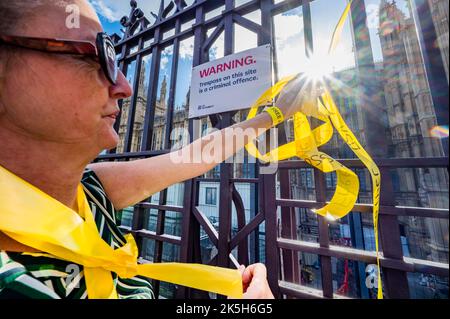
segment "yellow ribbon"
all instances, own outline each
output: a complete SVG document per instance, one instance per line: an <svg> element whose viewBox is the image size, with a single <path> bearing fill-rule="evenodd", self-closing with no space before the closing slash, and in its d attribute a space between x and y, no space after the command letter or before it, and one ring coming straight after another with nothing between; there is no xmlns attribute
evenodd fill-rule
<svg viewBox="0 0 450 319"><path fill-rule="evenodd" d="M126 235L126 244L120 248L116 249L111 248L100 236L82 186L79 184L77 195L79 214L4 168L0 165L0 230L13 239L25 245L46 253L47 254L30 254L55 258L83 265L88 295L89 299L118 298L111 272L115 272L120 278L131 278L137 275L143 276L175 284L225 295L235 298L242 298L243 290L241 273L237 270L196 264L168 263L158 263L137 265L138 249L132 235Z"/></svg>
<svg viewBox="0 0 450 319"><path fill-rule="evenodd" d="M312 166L326 173L336 172L337 182L335 194L326 206L315 211L316 213L329 219L334 220L344 217L352 210L357 200L359 189L359 180L355 173L328 155L318 150L319 147L325 144L333 137L333 125L345 142L365 165L371 174L373 187L373 219L378 271L378 299L383 299L379 254L378 223L381 177L378 167L356 138L343 119L328 89L324 87L324 93L315 101L308 101L302 107L303 112L299 112L294 115L294 132L295 138L293 142L281 146L262 155L252 141L246 147L248 153L266 163L282 161L294 157L302 159ZM263 94L256 102L250 111L247 119L251 119L257 115L260 107L272 104L274 100L288 83L297 78L297 76L290 76L281 80ZM347 6L334 32L329 51L331 53L339 43L344 24L350 11L352 0ZM314 117L325 123L312 131L307 116Z"/></svg>
<svg viewBox="0 0 450 319"><path fill-rule="evenodd" d="M276 126L284 122L284 116L282 112L278 107L274 106L270 107L269 107L264 110L266 112L271 116L273 123L274 126Z"/></svg>

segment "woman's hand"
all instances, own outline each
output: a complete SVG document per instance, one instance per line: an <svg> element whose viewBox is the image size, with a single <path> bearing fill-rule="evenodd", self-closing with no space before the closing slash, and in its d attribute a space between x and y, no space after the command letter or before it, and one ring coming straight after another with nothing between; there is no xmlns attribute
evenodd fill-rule
<svg viewBox="0 0 450 319"><path fill-rule="evenodd" d="M269 286L267 279L267 271L265 265L260 263L259 263L248 266L246 269L244 265L240 266L239 270L241 271L244 291L243 299L274 299L274 297Z"/></svg>
<svg viewBox="0 0 450 319"><path fill-rule="evenodd" d="M295 113L302 111L306 115L316 115L318 107L317 102L318 98L323 92L322 83L313 81L309 79L301 73L299 76L287 84L281 92L275 104L282 112L286 120L287 119L293 117Z"/></svg>

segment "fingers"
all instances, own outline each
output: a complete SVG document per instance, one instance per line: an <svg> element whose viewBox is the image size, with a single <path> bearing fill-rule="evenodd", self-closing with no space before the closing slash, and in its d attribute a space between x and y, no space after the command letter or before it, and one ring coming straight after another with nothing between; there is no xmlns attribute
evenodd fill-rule
<svg viewBox="0 0 450 319"><path fill-rule="evenodd" d="M243 292L246 292L250 282L251 278L249 280L247 275L244 279L244 274L246 269L245 265L240 265L238 269L240 272L242 276L243 290Z"/></svg>
<svg viewBox="0 0 450 319"><path fill-rule="evenodd" d="M242 276L244 272L246 267L244 266L246 265L240 265L238 269L240 272Z"/></svg>
<svg viewBox="0 0 450 319"><path fill-rule="evenodd" d="M317 100L324 93L324 84L320 82L308 80L308 78L303 76L299 76L286 85L280 94L276 103L277 105L282 111L286 118L291 118L296 112L301 112L308 116L318 117L319 115Z"/></svg>
<svg viewBox="0 0 450 319"><path fill-rule="evenodd" d="M258 280L253 280L247 290L243 295L243 299L274 299L274 297L272 293L268 284L267 280L262 281Z"/></svg>
<svg viewBox="0 0 450 319"><path fill-rule="evenodd" d="M268 284L267 279L267 270L264 264L258 263L259 264L254 264L247 267L242 274L242 279L244 287L244 299L269 299L273 298L273 295Z"/></svg>
<svg viewBox="0 0 450 319"><path fill-rule="evenodd" d="M247 267L243 273L243 282L249 284L254 278L258 278L258 280L262 280L261 279L265 280L267 275L267 271L265 265L264 265L260 263L256 264L253 264Z"/></svg>
<svg viewBox="0 0 450 319"><path fill-rule="evenodd" d="M244 294L243 298L246 299L265 299L266 293L266 289L267 289L263 282L259 281L252 281L246 292Z"/></svg>
<svg viewBox="0 0 450 319"><path fill-rule="evenodd" d="M303 101L308 94L308 90L306 88L306 81L300 77L293 80L284 87L279 96L276 103L279 108L283 111L284 115L288 118L292 116L299 111L303 103Z"/></svg>
<svg viewBox="0 0 450 319"><path fill-rule="evenodd" d="M265 280L267 276L267 270L264 264L260 263L255 264L251 265L246 269L244 275L248 274L252 276L254 278L261 279Z"/></svg>
<svg viewBox="0 0 450 319"><path fill-rule="evenodd" d="M284 101L286 100L292 102L296 100L311 96L316 96L322 89L322 83L308 80L305 76L299 76L287 84L280 93L279 99Z"/></svg>

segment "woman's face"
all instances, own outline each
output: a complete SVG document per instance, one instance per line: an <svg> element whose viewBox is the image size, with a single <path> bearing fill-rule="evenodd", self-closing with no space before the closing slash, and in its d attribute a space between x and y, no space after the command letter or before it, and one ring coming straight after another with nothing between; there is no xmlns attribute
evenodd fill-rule
<svg viewBox="0 0 450 319"><path fill-rule="evenodd" d="M113 127L115 121L114 115L118 110L118 100L131 96L132 90L124 75L119 71L117 84L113 85L109 82L98 64L87 59L40 52L24 49L15 49L14 53L3 64L0 70L4 79L0 89L0 125L35 139L65 144L79 144L97 151L113 148L118 144L118 136ZM88 40L95 43L97 33L102 31L97 15L85 0L74 1L80 7L80 29L70 29L65 26L68 14L64 8L54 6L46 8L45 14L35 16L25 28L14 35L34 37L57 38L76 40Z"/></svg>

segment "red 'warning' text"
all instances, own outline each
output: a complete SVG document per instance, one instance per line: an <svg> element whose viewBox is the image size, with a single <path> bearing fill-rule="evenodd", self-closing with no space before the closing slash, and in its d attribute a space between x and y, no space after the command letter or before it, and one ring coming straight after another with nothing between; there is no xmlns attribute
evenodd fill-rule
<svg viewBox="0 0 450 319"><path fill-rule="evenodd" d="M254 64L256 62L253 57L254 56L249 56L238 59L232 60L228 62L222 63L215 66L212 66L206 69L202 70L200 70L200 74L201 78L207 77L211 75L220 73L224 72L228 70L232 70L237 68Z"/></svg>

